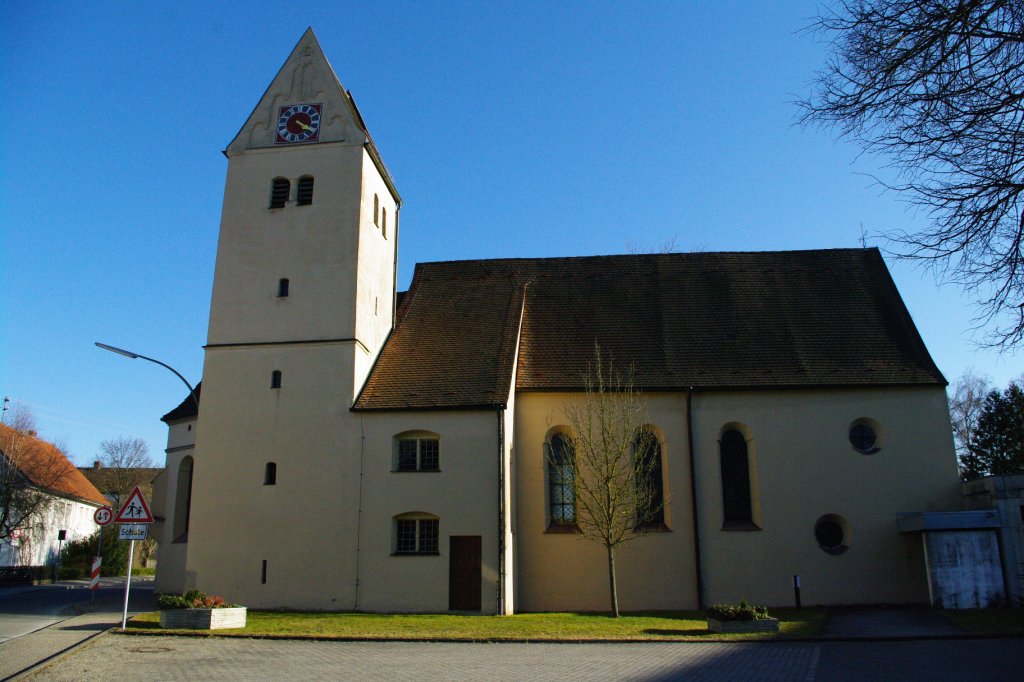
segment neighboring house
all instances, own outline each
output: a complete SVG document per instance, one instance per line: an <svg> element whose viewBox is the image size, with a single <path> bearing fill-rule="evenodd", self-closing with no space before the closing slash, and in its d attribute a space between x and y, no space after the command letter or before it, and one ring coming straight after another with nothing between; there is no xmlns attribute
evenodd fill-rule
<svg viewBox="0 0 1024 682"><path fill-rule="evenodd" d="M16 485L25 489L32 495L39 494L43 500L34 514L17 524L15 532L0 541L0 566L49 566L54 564L61 544L60 533L64 532L66 542L89 536L98 528L92 517L96 509L108 503L103 496L55 446L38 438L32 433L22 432L0 424L0 450L3 466L15 465L18 471L14 479ZM9 500L5 494L0 500Z"/></svg>
<svg viewBox="0 0 1024 682"><path fill-rule="evenodd" d="M103 494L116 513L118 505L124 503L126 497L135 487L139 487L144 497L148 502L152 499L154 479L163 472L164 468L148 467L132 467L128 468L104 467L100 461L94 461L93 467L79 467L79 471Z"/></svg>
<svg viewBox="0 0 1024 682"><path fill-rule="evenodd" d="M167 470L154 484L154 513L162 518L157 591L198 588L256 608L480 612L608 609L607 569L602 547L578 540L571 523L575 510L544 452L571 435L563 409L579 402L596 341L622 370L632 365L648 405L647 429L657 435L661 469L655 482L667 503L658 530L631 543L618 556L620 606L625 610L680 609L742 599L774 605L792 604L794 576L800 575L804 603L927 602L926 568L920 541L897 528L897 513L956 509L960 504L944 378L931 360L877 249L850 249L762 253L710 253L446 262L418 264L409 292L395 293L401 200L350 94L341 86L310 29L302 38L230 146L199 411L190 397L163 418L169 427Z"/></svg>

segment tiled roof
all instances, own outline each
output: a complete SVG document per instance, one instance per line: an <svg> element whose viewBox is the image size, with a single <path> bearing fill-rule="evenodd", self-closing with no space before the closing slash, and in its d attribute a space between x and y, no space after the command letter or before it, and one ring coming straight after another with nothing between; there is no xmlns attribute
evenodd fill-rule
<svg viewBox="0 0 1024 682"><path fill-rule="evenodd" d="M0 450L9 461L13 461L32 486L64 497L68 497L99 505L107 505L107 500L85 477L55 446L32 435L0 424Z"/></svg>
<svg viewBox="0 0 1024 682"><path fill-rule="evenodd" d="M190 394L175 408L161 417L161 420L167 423L177 420L196 417L198 413L198 402L201 398L201 392L202 382L200 381L194 388L195 401Z"/></svg>
<svg viewBox="0 0 1024 682"><path fill-rule="evenodd" d="M463 261L420 264L399 309L398 323L353 409L440 409L503 406L509 392L521 309L522 319L516 386L519 390L578 390L593 358L595 341L623 371L633 364L636 387L645 390L727 389L829 386L946 385L924 346L877 249L838 249L813 251L709 253Z"/></svg>

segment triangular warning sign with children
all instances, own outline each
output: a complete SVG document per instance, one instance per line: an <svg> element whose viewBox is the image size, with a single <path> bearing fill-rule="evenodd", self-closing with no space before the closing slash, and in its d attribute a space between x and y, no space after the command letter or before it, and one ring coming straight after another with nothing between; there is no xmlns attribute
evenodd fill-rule
<svg viewBox="0 0 1024 682"><path fill-rule="evenodd" d="M154 519L139 487L136 486L114 519L114 523L125 524L144 524L153 523Z"/></svg>

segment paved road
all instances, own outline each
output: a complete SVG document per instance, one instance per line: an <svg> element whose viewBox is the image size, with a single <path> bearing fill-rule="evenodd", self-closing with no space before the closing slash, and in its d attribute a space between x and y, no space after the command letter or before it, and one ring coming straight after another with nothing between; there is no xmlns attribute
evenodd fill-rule
<svg viewBox="0 0 1024 682"><path fill-rule="evenodd" d="M34 682L143 679L152 682L179 680L417 680L530 680L564 682L571 680L640 680L655 682L674 680L785 681L903 680L928 682L999 681L1019 680L1024 660L1024 642L1020 639L857 642L580 644L350 643L213 638L124 636L112 633L98 638L27 677Z"/></svg>
<svg viewBox="0 0 1024 682"><path fill-rule="evenodd" d="M18 588L0 588L0 644L59 622L92 608L93 603L110 605L116 602L119 594L123 600L124 577L103 579L94 597L85 581L65 581L50 585L27 586ZM133 589L152 590L152 579L133 579Z"/></svg>

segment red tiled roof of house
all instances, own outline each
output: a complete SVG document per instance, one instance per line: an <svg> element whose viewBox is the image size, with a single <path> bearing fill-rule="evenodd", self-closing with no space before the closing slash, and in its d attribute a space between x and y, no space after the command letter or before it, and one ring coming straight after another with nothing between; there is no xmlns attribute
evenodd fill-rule
<svg viewBox="0 0 1024 682"><path fill-rule="evenodd" d="M74 498L88 503L102 506L107 504L107 500L64 455L51 443L44 441L29 433L18 431L0 423L0 450L8 460L14 463L32 486L65 497Z"/></svg>
<svg viewBox="0 0 1024 682"><path fill-rule="evenodd" d="M596 342L623 372L632 364L635 385L644 391L899 385L945 385L945 380L928 353L877 249L837 249L812 251L708 253L463 261L420 264L398 311L397 324L353 409L442 409L504 406L507 400L518 338L517 390L579 390L593 358Z"/></svg>

